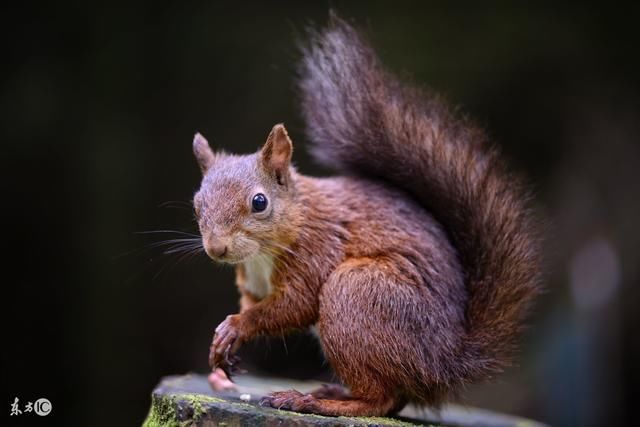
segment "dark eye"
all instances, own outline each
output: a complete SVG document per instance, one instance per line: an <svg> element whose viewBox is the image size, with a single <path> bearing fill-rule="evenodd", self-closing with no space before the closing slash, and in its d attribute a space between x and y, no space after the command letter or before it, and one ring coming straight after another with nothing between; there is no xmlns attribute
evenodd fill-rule
<svg viewBox="0 0 640 427"><path fill-rule="evenodd" d="M268 201L265 195L261 193L258 193L253 197L252 202L252 208L253 212L260 212L264 211L267 207L268 203Z"/></svg>

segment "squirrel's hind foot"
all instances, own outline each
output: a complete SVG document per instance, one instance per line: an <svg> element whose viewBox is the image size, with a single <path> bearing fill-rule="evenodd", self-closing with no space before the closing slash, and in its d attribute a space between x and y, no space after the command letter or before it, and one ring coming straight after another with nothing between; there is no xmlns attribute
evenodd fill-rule
<svg viewBox="0 0 640 427"><path fill-rule="evenodd" d="M295 390L287 390L289 391L274 392L264 397L260 401L260 405L271 407L277 409L289 410L299 412L312 413L316 413L316 406L319 400L311 394L304 394Z"/></svg>
<svg viewBox="0 0 640 427"><path fill-rule="evenodd" d="M311 395L318 399L346 400L350 399L351 395L348 389L338 384L322 384L320 387L310 392Z"/></svg>
<svg viewBox="0 0 640 427"><path fill-rule="evenodd" d="M263 397L260 402L260 405L267 406L278 409L329 416L383 416L392 413L399 403L391 398L369 399L362 399L354 397L347 400L319 399L311 394L304 394L294 390L275 392Z"/></svg>

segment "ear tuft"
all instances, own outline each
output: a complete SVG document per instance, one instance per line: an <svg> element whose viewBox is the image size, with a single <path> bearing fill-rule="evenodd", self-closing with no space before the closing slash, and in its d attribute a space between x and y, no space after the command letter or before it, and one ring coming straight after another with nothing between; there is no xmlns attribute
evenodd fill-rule
<svg viewBox="0 0 640 427"><path fill-rule="evenodd" d="M214 164L215 156L209 145L208 141L199 133L196 133L193 140L193 151L199 166L202 174L205 174L209 168Z"/></svg>
<svg viewBox="0 0 640 427"><path fill-rule="evenodd" d="M271 131L261 152L261 159L263 168L269 173L274 173L278 183L282 185L286 185L289 178L289 168L291 160L293 148L292 142L288 135L286 128L283 124L276 124Z"/></svg>

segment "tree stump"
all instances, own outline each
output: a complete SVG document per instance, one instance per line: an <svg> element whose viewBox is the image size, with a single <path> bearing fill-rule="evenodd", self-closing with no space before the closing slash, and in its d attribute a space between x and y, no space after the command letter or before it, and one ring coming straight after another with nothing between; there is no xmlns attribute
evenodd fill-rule
<svg viewBox="0 0 640 427"><path fill-rule="evenodd" d="M451 405L447 406L437 413L428 410L420 411L409 408L401 412L401 416L392 418L380 417L329 417L267 408L257 405L260 398L271 390L284 390L294 388L305 393L321 384L313 382L298 382L256 377L245 375L237 376L238 391L228 392L213 392L210 388L206 376L190 374L182 376L172 376L163 378L152 394L152 405L143 427L176 426L314 426L414 426L419 425L467 427L544 427L544 425L533 421L477 409Z"/></svg>

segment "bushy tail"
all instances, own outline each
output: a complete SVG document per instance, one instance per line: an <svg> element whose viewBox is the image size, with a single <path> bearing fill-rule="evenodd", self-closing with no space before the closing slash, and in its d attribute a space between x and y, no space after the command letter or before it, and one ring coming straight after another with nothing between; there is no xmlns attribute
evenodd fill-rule
<svg viewBox="0 0 640 427"><path fill-rule="evenodd" d="M466 368L466 378L488 378L509 363L516 337L530 300L537 292L538 254L531 216L526 206L527 197L519 181L505 170L495 149L488 147L485 134L477 127L445 105L441 99L402 83L384 69L375 53L358 32L342 20L332 15L328 29L312 35L312 42L304 49L299 86L302 97L302 106L313 154L319 161L339 171L376 177L410 192L444 225L458 252L465 271L469 298L466 316L468 333L458 362Z"/></svg>

